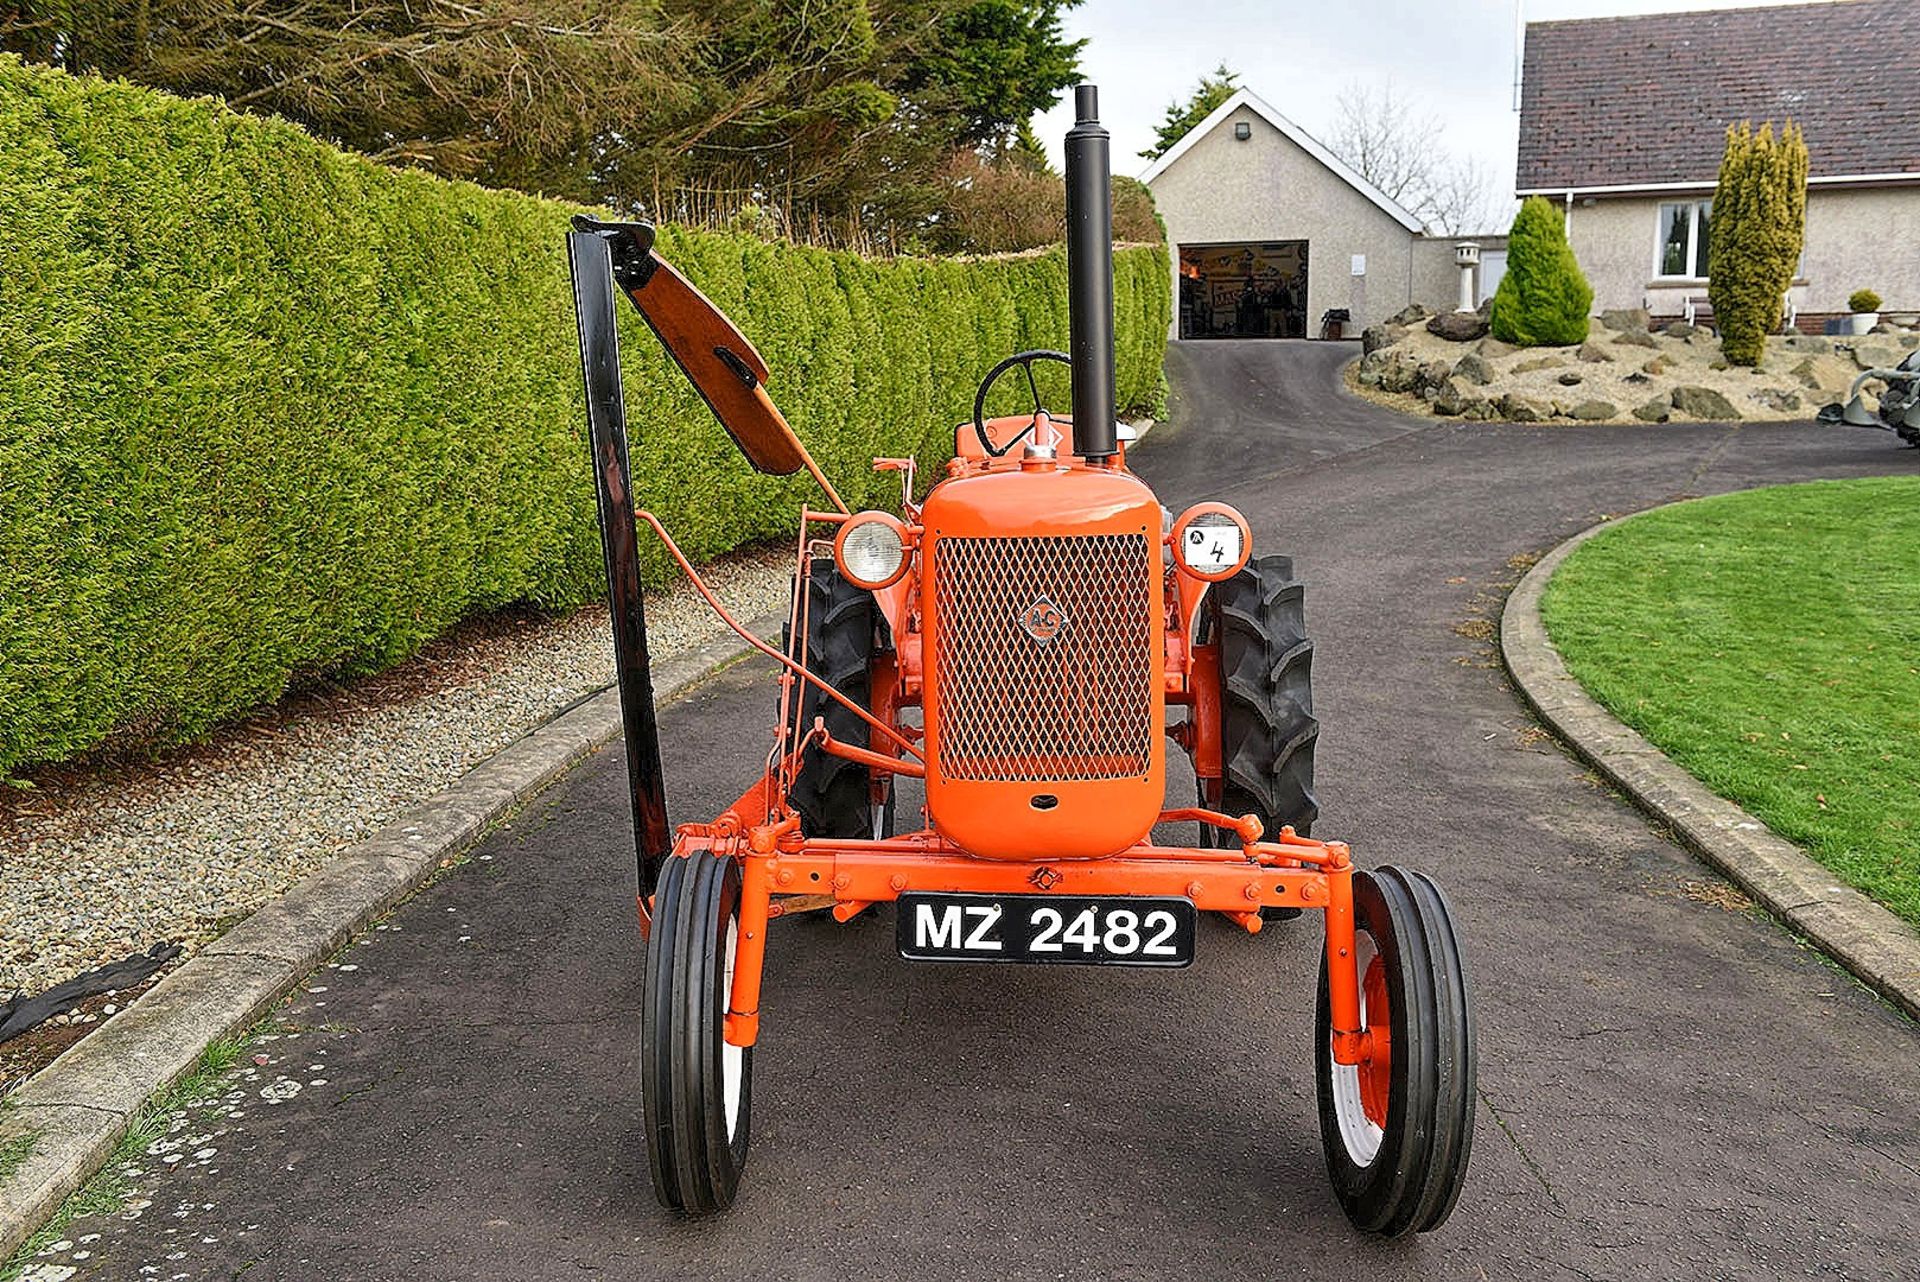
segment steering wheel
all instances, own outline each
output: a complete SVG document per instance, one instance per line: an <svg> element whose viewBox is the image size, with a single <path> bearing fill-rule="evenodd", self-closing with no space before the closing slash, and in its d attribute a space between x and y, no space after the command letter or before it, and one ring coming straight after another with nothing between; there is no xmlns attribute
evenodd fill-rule
<svg viewBox="0 0 1920 1282"><path fill-rule="evenodd" d="M1070 366L1072 361L1065 353L1052 350L1037 349L1017 353L1003 360L990 371L980 385L976 394L973 413L973 426L983 451L990 457L1000 458L1035 430L1042 414L1046 413L1031 368L1036 361L1047 360ZM999 448L994 447L985 425L984 410L987 397L992 387L1003 374L1018 365L1025 373L1033 401L1032 417L1028 425Z"/></svg>

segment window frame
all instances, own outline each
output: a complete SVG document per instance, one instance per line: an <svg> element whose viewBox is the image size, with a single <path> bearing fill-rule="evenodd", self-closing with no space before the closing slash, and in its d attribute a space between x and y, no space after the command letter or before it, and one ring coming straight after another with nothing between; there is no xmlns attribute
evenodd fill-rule
<svg viewBox="0 0 1920 1282"><path fill-rule="evenodd" d="M1685 199L1656 201L1652 277L1655 282L1705 282L1708 278L1706 263L1707 246L1701 232L1703 222L1710 226L1712 199ZM1664 234L1665 212L1669 208L1684 209L1687 223L1686 265L1697 270L1670 273L1664 270L1665 253L1668 241Z"/></svg>

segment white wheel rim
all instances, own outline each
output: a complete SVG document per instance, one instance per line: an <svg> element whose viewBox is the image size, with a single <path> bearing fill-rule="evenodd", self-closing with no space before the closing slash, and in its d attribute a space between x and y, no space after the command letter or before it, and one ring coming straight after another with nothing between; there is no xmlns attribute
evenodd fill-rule
<svg viewBox="0 0 1920 1282"><path fill-rule="evenodd" d="M1358 1065L1341 1065L1330 1053L1331 1079L1335 1117L1343 1144L1350 1160L1358 1167L1369 1167L1377 1157L1385 1132L1367 1117L1362 1101ZM1369 932L1356 931L1356 974L1360 981L1360 1006L1362 1028L1368 1025L1364 979L1369 966L1379 952Z"/></svg>
<svg viewBox="0 0 1920 1282"><path fill-rule="evenodd" d="M737 1133L743 1093L745 1049L725 1040L723 1035L721 1050L722 1102L728 1140L732 1141ZM724 947L724 971L721 1005L723 1013L728 1006L733 986L738 935L737 918L729 917Z"/></svg>

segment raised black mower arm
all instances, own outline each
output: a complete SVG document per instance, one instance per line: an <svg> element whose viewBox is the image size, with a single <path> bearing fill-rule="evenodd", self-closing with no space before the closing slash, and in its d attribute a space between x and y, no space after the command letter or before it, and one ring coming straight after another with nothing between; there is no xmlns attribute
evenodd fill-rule
<svg viewBox="0 0 1920 1282"><path fill-rule="evenodd" d="M640 914L649 925L649 902L663 861L671 850L639 563L614 299L615 282L623 275L630 279L650 261L653 228L645 224L603 224L578 218L567 238L609 600L619 695L622 713L637 858Z"/></svg>

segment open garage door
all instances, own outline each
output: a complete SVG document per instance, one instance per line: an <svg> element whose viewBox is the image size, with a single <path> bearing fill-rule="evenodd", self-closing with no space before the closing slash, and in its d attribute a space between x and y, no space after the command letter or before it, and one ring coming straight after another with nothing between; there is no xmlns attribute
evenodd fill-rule
<svg viewBox="0 0 1920 1282"><path fill-rule="evenodd" d="M1301 338L1307 336L1308 241L1284 241L1180 247L1180 338L1185 339L1228 338Z"/></svg>

